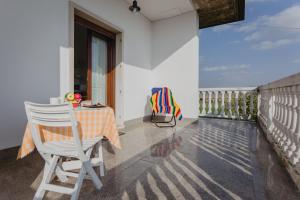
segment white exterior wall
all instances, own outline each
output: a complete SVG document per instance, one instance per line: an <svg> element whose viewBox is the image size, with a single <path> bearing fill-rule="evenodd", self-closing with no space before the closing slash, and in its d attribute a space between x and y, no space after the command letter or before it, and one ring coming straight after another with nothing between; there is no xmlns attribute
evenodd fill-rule
<svg viewBox="0 0 300 200"><path fill-rule="evenodd" d="M150 115L149 102L152 87L165 85L171 87L177 100L181 105L185 117L196 117L192 110L199 111L194 101L198 101L198 97L194 96L197 92L198 78L198 50L197 25L195 12L159 22L152 23L142 15L137 16L132 14L128 9L128 4L122 0L72 0L72 2L122 32L121 51L122 57L117 65L117 84L116 99L117 117L124 121ZM60 58L60 48L71 48L70 44L71 36L69 26L71 21L69 13L70 4L69 0L1 0L0 5L0 27L1 31L0 38L0 90L1 94L0 115L0 149L21 145L26 123L25 111L23 102L27 100L42 103L49 103L49 97L60 96L60 63L66 63L69 58ZM182 66L187 66L183 71ZM170 38L174 38L175 44Z"/></svg>
<svg viewBox="0 0 300 200"><path fill-rule="evenodd" d="M22 139L25 130L26 120L24 105L25 100L44 103L49 102L49 96L59 96L59 50L60 46L66 46L68 42L68 6L67 1L59 0L32 0L28 1L20 0L0 0L0 92L1 96L0 101L0 149L4 149L10 147L19 145Z"/></svg>
<svg viewBox="0 0 300 200"><path fill-rule="evenodd" d="M154 86L168 86L172 91L177 103L181 106L184 118L197 118L199 113L198 112L199 103L198 92L199 56L198 17L196 12L190 12L185 14L153 23L153 29L152 36L153 40L152 57L153 72L154 82Z"/></svg>

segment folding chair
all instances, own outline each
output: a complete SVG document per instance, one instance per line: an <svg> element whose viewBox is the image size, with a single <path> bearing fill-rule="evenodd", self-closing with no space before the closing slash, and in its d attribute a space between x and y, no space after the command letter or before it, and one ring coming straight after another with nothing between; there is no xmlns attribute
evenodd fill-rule
<svg viewBox="0 0 300 200"><path fill-rule="evenodd" d="M38 151L45 161L43 177L42 181L34 196L34 200L43 199L46 191L51 191L71 195L71 199L74 200L78 198L82 183L87 174L90 176L95 186L99 191L102 186L102 183L95 172L90 161L90 157L94 146L103 138L99 137L91 139L81 140L78 133L77 124L72 107L69 104L55 105L37 104L29 102L25 102L26 112L29 124L30 124L32 137ZM72 140L42 142L39 126L48 127L58 127L65 128L70 127L72 130ZM60 164L63 157L78 159L81 163L81 167L79 173L63 171ZM73 177L77 178L74 188L55 185L50 183L55 175L62 177Z"/></svg>
<svg viewBox="0 0 300 200"><path fill-rule="evenodd" d="M182 117L180 106L176 103L176 102L174 98L170 89L166 87L162 87L164 88L153 88L152 91L152 96L150 100L151 105L152 107L152 111L151 120L156 126L161 128L166 127L172 127L176 126L176 118L181 121ZM157 120L157 113L165 114L165 116L167 115L171 115L171 119L168 121L161 120ZM165 124L167 125L162 125Z"/></svg>

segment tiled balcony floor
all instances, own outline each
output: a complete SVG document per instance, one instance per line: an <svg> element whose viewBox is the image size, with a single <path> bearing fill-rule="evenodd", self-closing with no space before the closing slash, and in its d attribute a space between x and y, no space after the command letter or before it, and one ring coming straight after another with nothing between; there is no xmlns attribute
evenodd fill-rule
<svg viewBox="0 0 300 200"><path fill-rule="evenodd" d="M102 180L105 186L98 192L89 180L85 181L80 193L80 199L151 199L219 199L223 200L230 199L264 199L279 200L300 199L300 193L292 182L264 137L254 123L215 119L201 119L189 125L185 123L181 124L175 129L169 128L161 129L157 128L150 123L146 123L130 127L123 131L127 133L121 136L123 150L117 150L108 143L104 143L105 153L106 176ZM0 199L32 199L36 188L40 181L43 162L37 153L33 154L19 161L8 161L0 164ZM68 199L71 197L53 193L47 193L46 199Z"/></svg>

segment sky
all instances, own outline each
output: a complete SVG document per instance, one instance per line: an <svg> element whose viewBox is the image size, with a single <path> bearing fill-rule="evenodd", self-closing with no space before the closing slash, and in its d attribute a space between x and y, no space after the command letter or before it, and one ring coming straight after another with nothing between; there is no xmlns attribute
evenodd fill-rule
<svg viewBox="0 0 300 200"><path fill-rule="evenodd" d="M199 87L240 87L257 86L300 72L300 0L246 0L246 15L244 21L203 29L199 31L200 39L200 78Z"/></svg>

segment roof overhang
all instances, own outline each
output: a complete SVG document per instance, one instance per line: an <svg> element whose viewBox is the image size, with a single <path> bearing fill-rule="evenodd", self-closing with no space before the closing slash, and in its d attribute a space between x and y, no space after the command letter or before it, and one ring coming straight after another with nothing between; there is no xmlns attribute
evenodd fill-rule
<svg viewBox="0 0 300 200"><path fill-rule="evenodd" d="M213 26L220 25L233 22L240 21L245 19L245 0L193 0L199 15L199 28L201 29Z"/></svg>

